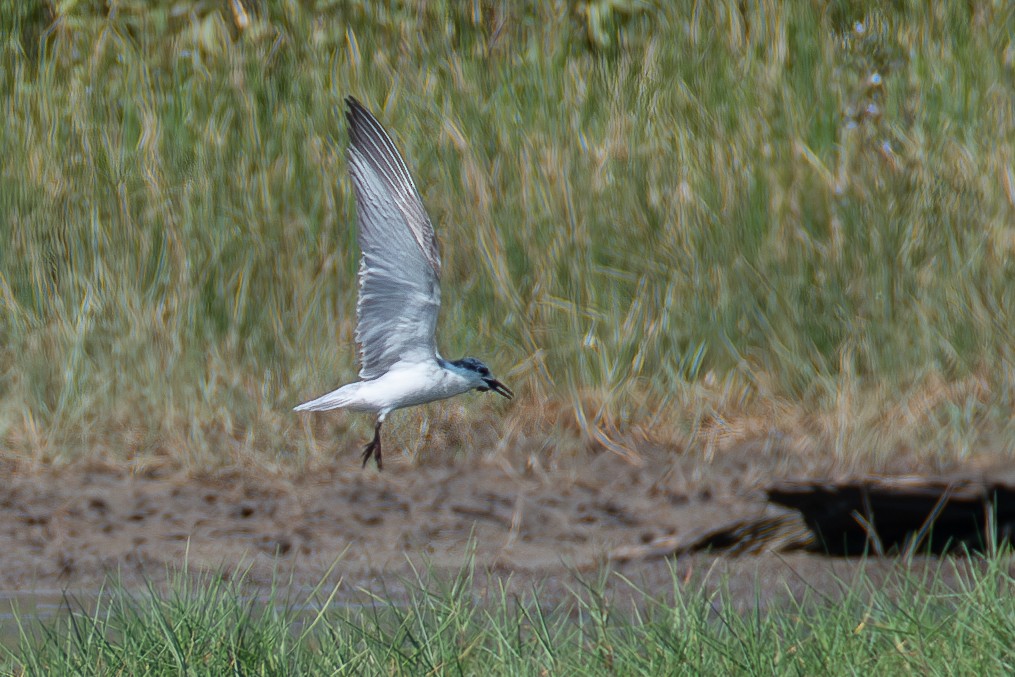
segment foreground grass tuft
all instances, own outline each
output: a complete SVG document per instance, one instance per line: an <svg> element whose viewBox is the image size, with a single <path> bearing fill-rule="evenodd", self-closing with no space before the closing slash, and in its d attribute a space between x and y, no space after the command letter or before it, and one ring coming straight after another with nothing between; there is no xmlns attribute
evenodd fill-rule
<svg viewBox="0 0 1015 677"><path fill-rule="evenodd" d="M19 617L20 641L7 654L5 669L24 674L298 674L798 674L913 673L1006 674L1015 664L1015 587L1008 555L995 555L985 560L946 559L937 571L899 570L886 581L861 578L830 598L816 592L784 605L743 611L726 591L708 595L681 582L674 569L672 594L650 595L625 584L635 603L618 604L604 588L605 577L592 582L575 579L574 592L551 604L538 590L519 598L494 577L480 587L468 566L451 580L425 571L392 599L368 594L366 606L333 604L335 589L295 601L278 590L258 596L240 582L224 583L221 578L179 576L164 593L153 588L133 593L115 585L103 592L94 610L75 609L63 619L43 625Z"/></svg>
<svg viewBox="0 0 1015 677"><path fill-rule="evenodd" d="M645 437L713 452L747 437L769 437L802 454L873 465L908 451L921 462L952 463L988 449L993 458L1015 453L1015 305L1015 7L1010 3L719 3L704 9L694 3L265 3L257 12L239 3L1 1L0 93L6 124L0 139L0 444L7 457L34 464L91 458L204 466L240 462L299 467L333 451L353 417L296 418L289 407L354 376L355 241L339 104L351 92L371 106L398 137L445 244L445 297L440 338L445 354L480 353L521 395L510 407L493 413L486 398L404 415L403 442L425 448L525 450L547 462L588 445L615 448Z"/></svg>

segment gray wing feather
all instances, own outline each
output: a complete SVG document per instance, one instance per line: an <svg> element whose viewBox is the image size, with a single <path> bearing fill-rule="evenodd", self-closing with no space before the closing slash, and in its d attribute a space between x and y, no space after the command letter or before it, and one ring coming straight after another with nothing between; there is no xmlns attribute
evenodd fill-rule
<svg viewBox="0 0 1015 677"><path fill-rule="evenodd" d="M361 251L356 339L360 346L361 367L360 378L367 379L378 377L397 361L422 361L436 357L435 332L440 300L438 246L434 230L405 164L389 137L370 113L352 98L347 98L351 143L348 153L348 162L356 200L359 244Z"/></svg>
<svg viewBox="0 0 1015 677"><path fill-rule="evenodd" d="M352 97L346 97L348 107L347 118L349 122L352 147L359 151L384 184L392 200L405 218L405 223L422 252L439 278L440 272L439 246L434 229L416 188L407 166L385 130L369 111Z"/></svg>

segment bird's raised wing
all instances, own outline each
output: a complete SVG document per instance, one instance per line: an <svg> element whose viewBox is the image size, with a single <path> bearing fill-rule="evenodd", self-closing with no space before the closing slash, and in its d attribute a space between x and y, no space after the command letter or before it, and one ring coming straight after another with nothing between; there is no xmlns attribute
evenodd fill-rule
<svg viewBox="0 0 1015 677"><path fill-rule="evenodd" d="M371 113L351 96L346 101L351 143L348 152L348 163L355 194L358 223L358 240L361 251L356 337L360 350L362 379L377 378L397 361L422 361L436 357L435 332L440 300L440 260L436 235L406 165L388 135Z"/></svg>

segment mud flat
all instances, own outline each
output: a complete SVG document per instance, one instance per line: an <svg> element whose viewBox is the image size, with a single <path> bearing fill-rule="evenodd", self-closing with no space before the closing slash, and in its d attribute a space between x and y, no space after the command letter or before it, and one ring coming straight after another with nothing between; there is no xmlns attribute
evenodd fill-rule
<svg viewBox="0 0 1015 677"><path fill-rule="evenodd" d="M674 576L687 585L727 585L753 605L758 590L774 598L816 590L834 593L861 571L876 576L902 566L937 565L934 558L870 558L827 556L816 544L804 514L768 500L779 478L791 475L792 459L765 447L750 445L711 464L663 452L647 452L640 467L607 452L553 471L473 460L458 464L413 466L392 461L383 473L361 470L354 459L338 459L333 466L299 477L282 478L251 471L223 471L212 474L132 474L119 468L78 466L36 473L12 473L0 494L0 589L13 598L61 591L94 591L112 574L126 582L157 581L186 565L190 571L242 577L256 586L280 581L308 589L326 577L341 581L351 600L361 590L393 592L420 569L451 575L472 561L479 581L495 578L524 590L538 584L548 595L608 569L646 589L672 595ZM927 511L941 511L932 495ZM801 495L801 483L790 486Z"/></svg>

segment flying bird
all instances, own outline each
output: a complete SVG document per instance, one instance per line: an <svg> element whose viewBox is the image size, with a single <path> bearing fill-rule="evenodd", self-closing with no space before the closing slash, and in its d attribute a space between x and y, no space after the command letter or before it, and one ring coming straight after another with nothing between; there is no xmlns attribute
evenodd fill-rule
<svg viewBox="0 0 1015 677"><path fill-rule="evenodd" d="M473 390L492 391L510 399L514 392L494 377L484 363L473 357L447 361L437 352L435 334L440 301L440 256L435 231L406 165L392 141L376 118L357 99L346 97L349 132L348 165L353 184L358 222L358 242L361 252L355 337L360 349L360 380L295 407L295 411L322 411L340 408L377 414L373 437L362 453L364 468L372 456L379 470L382 466L381 427L387 415L395 410L448 398Z"/></svg>

